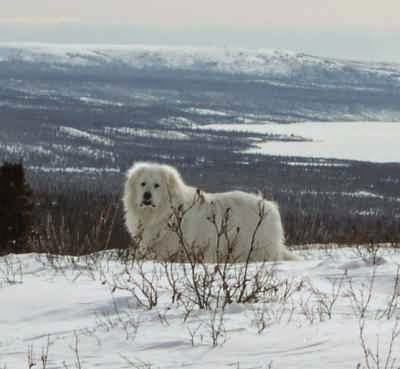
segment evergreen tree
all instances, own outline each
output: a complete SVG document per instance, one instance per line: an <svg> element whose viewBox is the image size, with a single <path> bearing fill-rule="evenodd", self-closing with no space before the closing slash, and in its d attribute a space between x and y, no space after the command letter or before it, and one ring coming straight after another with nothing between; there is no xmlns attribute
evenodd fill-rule
<svg viewBox="0 0 400 369"><path fill-rule="evenodd" d="M0 168L0 254L24 252L28 251L27 242L32 223L32 212L33 208L32 191L25 179L25 172L22 164L4 163Z"/></svg>

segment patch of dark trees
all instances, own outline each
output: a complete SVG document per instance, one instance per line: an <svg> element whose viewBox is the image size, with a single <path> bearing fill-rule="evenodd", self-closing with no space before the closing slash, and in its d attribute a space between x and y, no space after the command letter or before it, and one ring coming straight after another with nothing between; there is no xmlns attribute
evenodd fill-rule
<svg viewBox="0 0 400 369"><path fill-rule="evenodd" d="M382 242L398 244L400 240L400 203L397 196L397 186L392 188L391 183L397 184L400 176L398 167L355 163L348 167L288 166L281 163L282 158L262 157L257 160L240 164L221 161L193 165L180 163L179 168L190 184L209 191L220 191L234 189L250 191L260 190L268 198L276 200L280 205L285 231L287 244L291 246L316 243L363 244ZM80 255L106 249L124 249L129 247L130 240L124 226L121 198L123 175L114 173L70 174L28 172L28 185L21 163L14 164L6 163L0 169L1 196L0 219L0 254L27 252L46 252L58 254ZM357 191L369 189L381 193L386 191L386 197L358 196ZM371 173L377 180L371 184ZM172 157L169 164L174 164ZM364 186L367 181L370 187Z"/></svg>

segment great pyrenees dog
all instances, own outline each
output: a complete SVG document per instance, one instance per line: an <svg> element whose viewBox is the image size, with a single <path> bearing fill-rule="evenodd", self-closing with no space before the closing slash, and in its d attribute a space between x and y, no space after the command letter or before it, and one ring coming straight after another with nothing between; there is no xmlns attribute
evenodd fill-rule
<svg viewBox="0 0 400 369"><path fill-rule="evenodd" d="M207 193L185 184L181 176L175 168L162 164L141 162L134 165L128 170L125 185L123 199L126 226L130 234L149 259L177 261L198 260L205 262L236 262L292 260L298 259L284 246L284 234L280 215L277 205L273 202L265 200L261 196L238 191L219 193Z"/></svg>

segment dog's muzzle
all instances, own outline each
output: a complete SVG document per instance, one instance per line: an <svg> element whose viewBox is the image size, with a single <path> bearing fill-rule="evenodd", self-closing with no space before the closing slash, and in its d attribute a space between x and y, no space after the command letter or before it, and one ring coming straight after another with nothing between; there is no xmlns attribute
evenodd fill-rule
<svg viewBox="0 0 400 369"><path fill-rule="evenodd" d="M143 199L141 203L141 206L148 206L155 207L152 200L152 196L151 192L147 191L143 194Z"/></svg>

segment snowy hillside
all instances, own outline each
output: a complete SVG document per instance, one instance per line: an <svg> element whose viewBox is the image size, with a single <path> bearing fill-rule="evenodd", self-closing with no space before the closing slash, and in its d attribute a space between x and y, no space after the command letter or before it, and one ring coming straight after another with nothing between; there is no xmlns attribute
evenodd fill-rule
<svg viewBox="0 0 400 369"><path fill-rule="evenodd" d="M181 289L187 279L182 273L182 265L162 265L151 263L124 265L107 254L98 254L79 259L55 257L34 254L0 257L0 367L10 369L33 367L41 369L44 357L48 368L113 368L176 368L181 367L205 369L237 368L284 369L397 368L400 360L400 326L399 273L400 253L392 249L381 250L376 254L362 248L334 249L297 251L304 260L297 262L283 262L262 267L258 264L252 265L248 274L253 277L256 270L262 271L263 289L256 300L249 299L247 303L233 303L216 308L217 296L213 295L208 309L199 309L190 288ZM228 268L229 280L234 281L241 266ZM166 276L169 269L174 280L168 282ZM173 295L174 285L178 294ZM232 292L236 285L229 285Z"/></svg>
<svg viewBox="0 0 400 369"><path fill-rule="evenodd" d="M221 132L204 135L195 130L205 125L262 124L268 122L287 123L310 122L400 122L400 65L338 60L275 50L250 50L240 49L142 46L27 44L0 44L0 112L2 119L0 134L0 155L13 160L22 157L32 167L48 166L50 157L51 167L58 168L63 165L70 167L115 168L115 162L132 161L128 156L115 152L121 150L131 152L133 146L148 144L163 152L161 145L167 144L169 150L194 149L193 141L200 143L198 156L205 156L204 147L213 141L217 149L230 144L235 151L252 149L255 140L261 141L282 140L278 137L242 133L241 137ZM326 152L324 157L366 160L377 160L373 157L339 156ZM178 141L174 146L169 143L174 138ZM148 156L147 160L160 160ZM291 135L284 140L294 140ZM378 141L379 146L386 144Z"/></svg>
<svg viewBox="0 0 400 369"><path fill-rule="evenodd" d="M306 54L277 50L255 50L228 48L163 47L139 45L64 45L42 44L0 44L0 62L23 62L49 65L55 68L73 66L84 66L89 67L111 65L118 67L129 67L138 69L179 70L189 70L201 72L212 72L264 77L297 78L308 80L315 80L335 75L344 83L350 84L375 78L379 78L393 84L400 84L400 64L357 62L311 56ZM352 75L352 78L347 80L342 77Z"/></svg>

